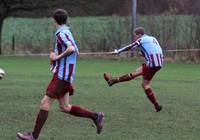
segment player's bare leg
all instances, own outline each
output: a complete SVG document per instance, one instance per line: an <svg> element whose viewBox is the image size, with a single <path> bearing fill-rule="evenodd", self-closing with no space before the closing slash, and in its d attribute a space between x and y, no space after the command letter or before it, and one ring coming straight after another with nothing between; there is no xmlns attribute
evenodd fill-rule
<svg viewBox="0 0 200 140"><path fill-rule="evenodd" d="M70 105L69 102L69 93L67 93L63 98L59 99L60 106L61 112L67 113L75 116L80 117L88 118L92 119L97 129L97 134L100 134L102 131L103 127L103 123L104 113L102 112L92 112L77 105Z"/></svg>
<svg viewBox="0 0 200 140"><path fill-rule="evenodd" d="M142 67L137 68L135 71L134 71L128 74L123 75L115 78L113 78L110 74L106 73L103 74L104 78L107 82L109 86L111 86L115 84L120 82L124 82L132 80L136 77L142 75Z"/></svg>
<svg viewBox="0 0 200 140"><path fill-rule="evenodd" d="M38 137L42 128L46 121L48 117L48 113L51 105L54 100L54 99L51 98L46 95L45 95L41 102L40 106L40 110L39 112L36 120L34 129L32 133L17 133L18 138L22 140L36 140Z"/></svg>
<svg viewBox="0 0 200 140"><path fill-rule="evenodd" d="M157 112L161 111L162 110L162 106L160 105L159 104L155 96L153 91L152 90L150 85L150 81L143 79L143 81L142 86L148 98L154 106Z"/></svg>

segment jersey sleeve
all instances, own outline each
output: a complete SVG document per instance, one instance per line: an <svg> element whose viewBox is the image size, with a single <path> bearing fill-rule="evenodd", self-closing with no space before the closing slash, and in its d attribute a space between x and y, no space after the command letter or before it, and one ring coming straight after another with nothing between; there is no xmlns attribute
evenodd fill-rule
<svg viewBox="0 0 200 140"><path fill-rule="evenodd" d="M59 42L67 48L67 47L72 46L72 42L68 35L64 33L60 32L58 35L58 38L57 38Z"/></svg>
<svg viewBox="0 0 200 140"><path fill-rule="evenodd" d="M141 38L140 38L135 41L135 42L137 46L140 46L141 44Z"/></svg>

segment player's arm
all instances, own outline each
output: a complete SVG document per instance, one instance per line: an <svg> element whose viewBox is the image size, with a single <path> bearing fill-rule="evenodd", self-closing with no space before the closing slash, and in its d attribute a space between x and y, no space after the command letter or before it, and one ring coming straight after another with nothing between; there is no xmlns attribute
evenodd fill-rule
<svg viewBox="0 0 200 140"><path fill-rule="evenodd" d="M50 53L50 60L53 61L59 60L65 57L67 57L76 51L74 46L72 44L69 38L67 40L66 34L65 34L61 32L61 33L58 34L57 39L64 47L65 45L66 50L65 48L65 51L58 55L57 55L53 52Z"/></svg>
<svg viewBox="0 0 200 140"><path fill-rule="evenodd" d="M71 54L75 52L75 47L71 45L67 47L67 48L64 52L57 56L57 60L62 59L62 58L70 56Z"/></svg>
<svg viewBox="0 0 200 140"><path fill-rule="evenodd" d="M122 52L127 51L138 46L139 44L139 42L137 41L134 42L120 49L115 49L113 53L114 54L120 54Z"/></svg>
<svg viewBox="0 0 200 140"><path fill-rule="evenodd" d="M74 46L70 45L72 46L67 47L67 48L64 52L59 55L57 55L53 52L50 53L50 60L53 61L59 60L65 57L67 57L71 55L71 54L75 52L75 50Z"/></svg>

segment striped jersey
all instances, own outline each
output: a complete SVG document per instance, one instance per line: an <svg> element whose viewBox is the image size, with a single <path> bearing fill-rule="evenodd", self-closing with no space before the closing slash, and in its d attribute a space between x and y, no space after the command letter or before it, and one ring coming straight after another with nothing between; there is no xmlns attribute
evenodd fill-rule
<svg viewBox="0 0 200 140"><path fill-rule="evenodd" d="M72 34L67 26L63 25L56 31L55 36L56 41L54 49L54 53L55 53L58 55L64 52L67 48L67 47L71 46L75 47L75 52L68 56L54 62L51 67L51 71L55 74L57 75L60 80L64 80L67 81L72 82L74 78L76 63L76 57L78 53L78 48L76 44L72 35Z"/></svg>
<svg viewBox="0 0 200 140"><path fill-rule="evenodd" d="M144 35L137 40L138 41L138 45L140 49L146 60L146 65L149 67L156 67L161 66L162 68L163 62L163 54L162 49L159 44L156 38L145 34L146 35Z"/></svg>

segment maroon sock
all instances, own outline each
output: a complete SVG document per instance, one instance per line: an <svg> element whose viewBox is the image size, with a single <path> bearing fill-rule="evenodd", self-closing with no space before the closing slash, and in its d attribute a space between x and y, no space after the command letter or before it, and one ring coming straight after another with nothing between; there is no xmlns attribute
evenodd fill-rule
<svg viewBox="0 0 200 140"><path fill-rule="evenodd" d="M132 73L128 73L130 74L126 74L121 76L116 79L118 79L118 83L119 82L129 81L135 78Z"/></svg>
<svg viewBox="0 0 200 140"><path fill-rule="evenodd" d="M80 107L81 106L73 105L71 108L70 112L69 113L75 116L80 117L88 118L95 119L97 118L97 114L93 112L92 112Z"/></svg>
<svg viewBox="0 0 200 140"><path fill-rule="evenodd" d="M37 117L35 124L34 130L33 130L32 134L34 138L38 138L38 137L43 126L48 117L48 111L44 110L40 110Z"/></svg>
<svg viewBox="0 0 200 140"><path fill-rule="evenodd" d="M154 95L153 91L149 88L145 90L145 92L148 98L155 107L159 105L157 101L155 96Z"/></svg>

